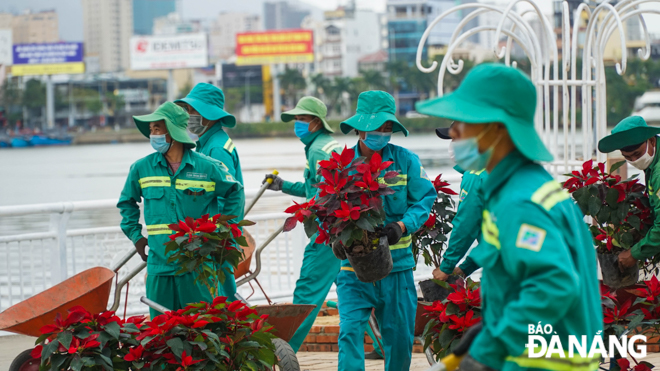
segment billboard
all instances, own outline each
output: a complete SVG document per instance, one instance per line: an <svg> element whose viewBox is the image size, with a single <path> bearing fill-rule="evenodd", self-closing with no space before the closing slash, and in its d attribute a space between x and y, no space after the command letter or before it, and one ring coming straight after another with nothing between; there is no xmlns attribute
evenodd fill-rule
<svg viewBox="0 0 660 371"><path fill-rule="evenodd" d="M239 33L236 37L236 65L259 65L279 63L309 63L314 61L313 31L309 30L298 29L298 30L273 31L249 33Z"/></svg>
<svg viewBox="0 0 660 371"><path fill-rule="evenodd" d="M83 59L84 54L83 49L83 43L75 42L61 42L59 43L27 44L13 45L13 54L12 52L13 66L11 72L13 76L34 75L73 74L84 73L85 69Z"/></svg>
<svg viewBox="0 0 660 371"><path fill-rule="evenodd" d="M208 55L206 34L201 33L197 34L191 34L167 36L135 36L130 39L130 64L132 70L154 70L207 67L208 65Z"/></svg>

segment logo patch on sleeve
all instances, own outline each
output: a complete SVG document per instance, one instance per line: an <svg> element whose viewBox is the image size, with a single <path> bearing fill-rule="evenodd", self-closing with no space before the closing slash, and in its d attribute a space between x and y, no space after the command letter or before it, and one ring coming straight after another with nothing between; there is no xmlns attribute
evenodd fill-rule
<svg viewBox="0 0 660 371"><path fill-rule="evenodd" d="M462 202L465 198L466 196L467 198L468 193L465 189L461 189L460 195L459 202Z"/></svg>
<svg viewBox="0 0 660 371"><path fill-rule="evenodd" d="M230 174L226 175L226 179L229 181L233 181L231 182L235 181L233 177L231 176L233 175L228 175Z"/></svg>
<svg viewBox="0 0 660 371"><path fill-rule="evenodd" d="M516 243L516 247L523 248L537 252L540 251L546 236L546 231L540 228L526 224L522 224L519 230Z"/></svg>
<svg viewBox="0 0 660 371"><path fill-rule="evenodd" d="M425 170L421 165L420 168L420 176L423 180L424 179L431 181L430 180Z"/></svg>

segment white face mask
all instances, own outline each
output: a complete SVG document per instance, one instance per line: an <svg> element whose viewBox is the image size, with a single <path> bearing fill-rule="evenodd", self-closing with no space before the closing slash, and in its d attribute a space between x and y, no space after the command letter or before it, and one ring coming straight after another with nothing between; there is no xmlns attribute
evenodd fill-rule
<svg viewBox="0 0 660 371"><path fill-rule="evenodd" d="M448 149L449 156L451 160L454 164L456 163L455 158L453 145L453 141L450 141Z"/></svg>
<svg viewBox="0 0 660 371"><path fill-rule="evenodd" d="M650 165L654 159L655 153L655 151L653 155L649 155L649 150L650 142L646 141L646 149L644 153L641 157L634 161L628 161L630 164L639 170L643 171L647 169Z"/></svg>

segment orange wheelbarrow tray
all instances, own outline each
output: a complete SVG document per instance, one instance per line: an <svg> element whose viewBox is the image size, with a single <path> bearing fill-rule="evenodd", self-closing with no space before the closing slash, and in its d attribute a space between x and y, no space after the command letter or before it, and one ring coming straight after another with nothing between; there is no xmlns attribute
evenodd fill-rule
<svg viewBox="0 0 660 371"><path fill-rule="evenodd" d="M46 290L10 307L0 314L0 330L25 335L37 337L41 335L40 330L43 326L53 323L57 314L66 319L68 309L80 305L95 315L106 310L113 281L121 268L136 254L136 249L131 249L122 259L111 268L99 267L90 268L71 277ZM131 279L146 267L146 263L142 262L116 285L113 306L109 309L114 311L118 308L122 289L127 283Z"/></svg>

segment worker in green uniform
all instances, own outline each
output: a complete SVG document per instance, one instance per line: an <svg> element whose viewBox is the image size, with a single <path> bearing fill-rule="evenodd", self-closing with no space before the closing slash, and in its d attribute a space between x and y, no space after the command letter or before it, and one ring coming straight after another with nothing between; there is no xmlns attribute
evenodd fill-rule
<svg viewBox="0 0 660 371"><path fill-rule="evenodd" d="M341 151L340 146L330 135L333 131L325 119L327 112L327 108L323 102L314 97L302 97L294 109L281 114L282 121L287 122L295 120L295 133L305 146L306 164L304 172L304 182L295 182L285 181L277 175L268 174L264 180L272 179L269 190L280 191L293 196L304 197L309 200L315 196L318 190L313 186L321 180L321 176L317 174L320 161L328 160L333 152ZM300 326L289 343L296 353L299 349L311 328L339 271L340 263L328 245L314 243L316 238L314 235L305 249L299 278L296 283L293 298L293 304L306 304L317 305Z"/></svg>
<svg viewBox="0 0 660 371"><path fill-rule="evenodd" d="M598 370L600 355L585 359L577 355L561 357L556 353L536 358L528 356L529 333L530 325L553 326L550 334L539 334L550 344L550 337L557 334L565 351L569 347L568 337L573 334L579 342L583 335L588 339L586 346L590 349L594 338L603 328L603 321L595 253L591 235L580 211L560 184L538 163L552 161L553 157L545 147L535 129L536 88L520 70L500 64L478 65L468 73L459 87L452 94L417 104L417 112L455 120L457 136L453 145L457 164L467 171L486 169L489 174L482 187L485 202L482 225L482 242L469 254L483 270L481 283L483 328L470 347L469 353L461 363L460 370Z"/></svg>
<svg viewBox="0 0 660 371"><path fill-rule="evenodd" d="M394 97L384 91L366 91L358 96L357 114L341 123L340 127L344 135L355 130L360 138L354 149L356 157L365 156L368 162L376 152L386 161L393 162L381 175L388 171L398 171L400 175L399 182L390 185L395 192L383 197L386 217L383 233L388 240L394 266L389 275L374 284L359 281L348 260L342 260L340 273L337 278L340 323L339 346L339 370L364 370L364 332L373 307L381 334L385 360L385 370L409 370L411 364L417 296L413 276L413 269L416 264L412 252L412 235L427 220L436 197L436 192L417 155L402 147L389 143L392 134L398 132L408 135L408 130L397 120ZM337 251L338 257L346 259L342 252Z"/></svg>
<svg viewBox="0 0 660 371"><path fill-rule="evenodd" d="M201 153L222 162L226 167L227 172L237 181L244 186L240 162L238 152L232 140L225 131L224 127L232 128L237 124L234 116L223 110L225 98L223 91L214 85L206 83L198 83L185 97L174 102L181 106L187 111L191 118L188 130L199 137L196 149ZM235 300L235 294L237 289L232 267L228 263L223 267L226 279L219 292L219 296L226 296L231 301ZM241 205L241 212L237 215L239 220L243 219L245 198L238 201ZM222 210L222 214L228 214L229 210Z"/></svg>
<svg viewBox="0 0 660 371"><path fill-rule="evenodd" d="M438 280L445 281L453 274L468 276L479 268L469 256L457 267L458 262L465 256L475 240L480 239L481 224L483 211L483 194L480 189L487 177L487 173L484 169L477 171L465 171L456 164L453 168L463 175L460 186L459 201L456 214L452 222L453 227L450 240L442 259L441 266L433 270L433 277ZM440 139L452 140L458 135L453 124L448 128L436 128L436 134ZM450 142L449 151L451 160L455 162L452 142Z"/></svg>
<svg viewBox="0 0 660 371"><path fill-rule="evenodd" d="M121 227L126 236L133 242L141 258L147 262L147 276L146 289L148 298L172 310L182 309L188 303L213 300L205 285L195 285L193 273L176 275L179 266L168 263L164 245L170 241L169 236L172 232L167 226L187 217L198 218L206 214L214 215L223 210L229 215L239 215L242 209L244 196L243 188L223 167L218 161L192 150L196 146L186 131L189 115L180 107L171 102L166 102L150 115L132 117L141 134L149 138L155 152L135 162L131 167L117 206L122 217ZM147 238L143 237L138 202L143 202ZM152 318L160 313L152 309L150 313ZM150 248L147 256L146 251L147 244Z"/></svg>

